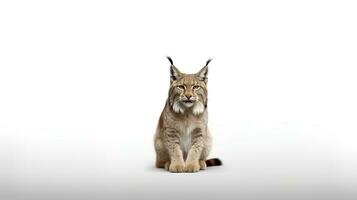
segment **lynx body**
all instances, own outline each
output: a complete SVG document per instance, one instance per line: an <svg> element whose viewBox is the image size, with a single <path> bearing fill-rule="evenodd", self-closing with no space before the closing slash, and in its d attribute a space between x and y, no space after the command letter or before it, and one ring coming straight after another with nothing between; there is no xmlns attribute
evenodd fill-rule
<svg viewBox="0 0 357 200"><path fill-rule="evenodd" d="M172 59L168 57L171 64L170 69L171 76L170 83L169 95L164 108L161 114L154 139L154 143L156 154L156 167L160 168L164 168L171 172L196 172L200 170L206 169L206 166L221 165L220 159L214 159L206 160L211 148L211 137L207 125L208 120L207 105L207 83L208 65L211 60L207 61L205 66L196 74L185 74L180 72L174 65Z"/></svg>

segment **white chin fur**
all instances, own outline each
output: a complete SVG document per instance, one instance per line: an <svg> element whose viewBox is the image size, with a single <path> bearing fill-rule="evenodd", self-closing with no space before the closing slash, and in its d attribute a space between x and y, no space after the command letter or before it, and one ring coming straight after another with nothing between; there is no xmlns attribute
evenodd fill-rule
<svg viewBox="0 0 357 200"><path fill-rule="evenodd" d="M190 102L186 102L188 103L184 102L183 105L188 108L193 106L194 105L193 101L192 103Z"/></svg>
<svg viewBox="0 0 357 200"><path fill-rule="evenodd" d="M172 106L172 107L174 111L174 112L179 113L184 113L184 109L180 104L179 102L175 101Z"/></svg>
<svg viewBox="0 0 357 200"><path fill-rule="evenodd" d="M204 107L203 103L199 102L195 103L195 104L192 110L192 111L194 115L198 115L204 112Z"/></svg>
<svg viewBox="0 0 357 200"><path fill-rule="evenodd" d="M172 107L174 111L174 112L178 113L182 113L182 115L185 111L187 109L191 107L192 107L192 112L194 115L198 115L204 112L204 105L200 102L199 101L195 103L181 103L177 101L173 103Z"/></svg>

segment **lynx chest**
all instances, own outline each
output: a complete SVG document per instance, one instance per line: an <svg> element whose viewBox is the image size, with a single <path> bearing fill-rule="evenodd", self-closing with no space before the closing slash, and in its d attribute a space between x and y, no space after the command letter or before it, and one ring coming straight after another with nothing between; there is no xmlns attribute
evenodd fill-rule
<svg viewBox="0 0 357 200"><path fill-rule="evenodd" d="M192 145L192 132L196 127L196 125L192 123L187 123L183 128L182 126L180 141L180 146L183 153L186 158L185 154L186 155L187 155Z"/></svg>

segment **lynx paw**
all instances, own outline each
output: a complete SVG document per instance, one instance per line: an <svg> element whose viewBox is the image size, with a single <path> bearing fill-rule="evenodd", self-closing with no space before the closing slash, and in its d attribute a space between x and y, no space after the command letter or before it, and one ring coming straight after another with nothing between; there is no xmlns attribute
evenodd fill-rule
<svg viewBox="0 0 357 200"><path fill-rule="evenodd" d="M207 166L205 160L200 160L199 162L200 168L201 170L205 170Z"/></svg>
<svg viewBox="0 0 357 200"><path fill-rule="evenodd" d="M168 171L169 171L170 161L167 161L165 164L164 168Z"/></svg>
<svg viewBox="0 0 357 200"><path fill-rule="evenodd" d="M186 163L185 170L185 172L198 172L200 170L200 166L198 162L188 162L190 163Z"/></svg>
<svg viewBox="0 0 357 200"><path fill-rule="evenodd" d="M178 163L172 162L174 163L171 163L169 167L169 171L175 173L179 173L184 171L184 167L185 167L183 163Z"/></svg>

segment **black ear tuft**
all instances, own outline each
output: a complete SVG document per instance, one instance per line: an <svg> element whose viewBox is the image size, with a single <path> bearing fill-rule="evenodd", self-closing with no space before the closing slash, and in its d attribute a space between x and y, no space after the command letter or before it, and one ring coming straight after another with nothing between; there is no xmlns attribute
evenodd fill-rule
<svg viewBox="0 0 357 200"><path fill-rule="evenodd" d="M208 59L205 66L207 66L212 60L212 58Z"/></svg>
<svg viewBox="0 0 357 200"><path fill-rule="evenodd" d="M173 65L173 61L170 56L165 57L168 59L171 65Z"/></svg>

